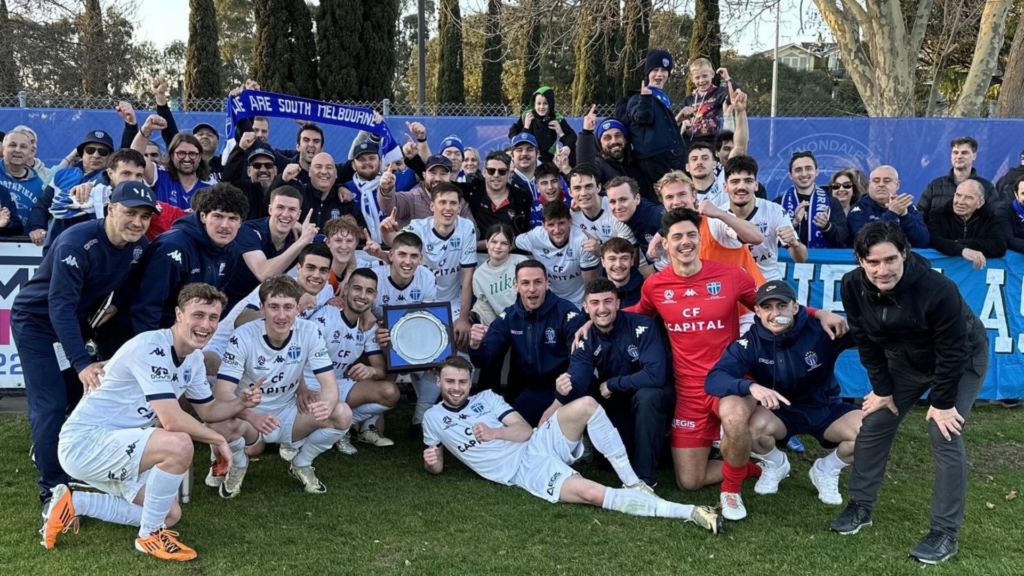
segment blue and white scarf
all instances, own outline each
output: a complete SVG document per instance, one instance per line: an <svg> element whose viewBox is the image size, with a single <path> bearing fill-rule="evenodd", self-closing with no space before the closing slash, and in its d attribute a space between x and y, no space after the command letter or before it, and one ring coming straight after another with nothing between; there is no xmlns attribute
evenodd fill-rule
<svg viewBox="0 0 1024 576"><path fill-rule="evenodd" d="M384 166L402 157L402 152L385 122L374 124L374 111L367 108L322 102L310 99L262 91L244 90L238 95L227 99L226 136L233 139L236 122L243 117L268 116L300 119L309 122L336 125L363 131L380 136L380 154Z"/></svg>
<svg viewBox="0 0 1024 576"><path fill-rule="evenodd" d="M827 248L832 247L823 236L821 230L814 221L814 217L819 214L828 212L830 205L829 194L823 188L816 186L811 194L809 207L805 214L805 219L807 223L808 236L805 240L809 248ZM790 187L784 194L782 198L782 206L792 220L800 203L799 196L794 187Z"/></svg>
<svg viewBox="0 0 1024 576"><path fill-rule="evenodd" d="M380 244L384 244L379 224L387 217L380 208L377 198L377 193L379 186L380 177L367 181L355 174L352 181L346 183L346 187L354 194L356 203L360 206L361 211L372 239Z"/></svg>
<svg viewBox="0 0 1024 576"><path fill-rule="evenodd" d="M650 86L648 88L651 92L654 97L660 102L670 111L672 110L672 106L670 100L668 96L662 89Z"/></svg>
<svg viewBox="0 0 1024 576"><path fill-rule="evenodd" d="M1022 224L1024 224L1024 208L1019 201L1015 199L1012 204L1016 213Z"/></svg>

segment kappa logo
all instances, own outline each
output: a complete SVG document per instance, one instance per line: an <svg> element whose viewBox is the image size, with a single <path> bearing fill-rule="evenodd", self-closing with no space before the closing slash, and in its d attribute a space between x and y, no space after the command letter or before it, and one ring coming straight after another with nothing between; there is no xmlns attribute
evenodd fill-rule
<svg viewBox="0 0 1024 576"><path fill-rule="evenodd" d="M161 357L165 357L166 355L164 351L161 347L156 348L150 352L150 355L155 355Z"/></svg>
<svg viewBox="0 0 1024 576"><path fill-rule="evenodd" d="M688 288L684 293L684 297L693 297L698 295L696 291L691 288Z"/></svg>
<svg viewBox="0 0 1024 576"><path fill-rule="evenodd" d="M126 447L125 453L127 457L131 457L134 453L137 446L138 441L132 443Z"/></svg>
<svg viewBox="0 0 1024 576"><path fill-rule="evenodd" d="M748 348L749 343L747 339L740 339L736 342L740 345L745 349Z"/></svg>
<svg viewBox="0 0 1024 576"><path fill-rule="evenodd" d="M636 337L640 337L642 334L646 332L647 328L646 326L638 326L635 331L635 333Z"/></svg>
<svg viewBox="0 0 1024 576"><path fill-rule="evenodd" d="M275 357L274 362L274 363L279 364L285 362L285 358L279 355Z"/></svg>
<svg viewBox="0 0 1024 576"><path fill-rule="evenodd" d="M565 321L567 322L572 320L579 315L577 312L571 311L566 314Z"/></svg>
<svg viewBox="0 0 1024 576"><path fill-rule="evenodd" d="M238 341L237 337L233 336L229 339L229 343L232 345L238 345Z"/></svg>
<svg viewBox="0 0 1024 576"><path fill-rule="evenodd" d="M860 206L855 206L851 209L851 213L854 212L860 212L861 210Z"/></svg>
<svg viewBox="0 0 1024 576"><path fill-rule="evenodd" d="M713 296L717 296L720 292L723 284L719 281L714 281L706 283L706 290Z"/></svg>
<svg viewBox="0 0 1024 576"><path fill-rule="evenodd" d="M69 255L68 257L62 260L62 262L69 266L76 268L80 268L79 267L77 260L73 255Z"/></svg>
<svg viewBox="0 0 1024 576"><path fill-rule="evenodd" d="M176 250L166 255L170 258L180 264L182 263L182 259L180 251Z"/></svg>

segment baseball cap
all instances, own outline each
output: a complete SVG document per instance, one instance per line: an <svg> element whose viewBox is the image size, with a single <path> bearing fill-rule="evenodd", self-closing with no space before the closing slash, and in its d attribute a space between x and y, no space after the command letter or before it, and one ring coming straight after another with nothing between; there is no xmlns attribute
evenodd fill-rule
<svg viewBox="0 0 1024 576"><path fill-rule="evenodd" d="M511 148L514 149L521 144L527 143L531 145L535 148L539 148L536 138L532 134L525 132L519 134L512 138L511 143Z"/></svg>
<svg viewBox="0 0 1024 576"><path fill-rule="evenodd" d="M268 157L272 160L275 160L276 157L274 152L270 149L266 147L262 146L254 146L250 151L247 156L247 163L251 162L254 158L260 156L264 156Z"/></svg>
<svg viewBox="0 0 1024 576"><path fill-rule="evenodd" d="M352 157L357 158L364 154L379 154L379 144L371 141L365 141L356 146Z"/></svg>
<svg viewBox="0 0 1024 576"><path fill-rule="evenodd" d="M433 155L428 158L425 167L425 171L429 171L432 167L437 166L442 166L451 172L452 168L452 162L447 158L443 156L439 155Z"/></svg>
<svg viewBox="0 0 1024 576"><path fill-rule="evenodd" d="M110 199L110 203L118 203L128 207L147 206L157 210L157 205L154 194L151 188L142 182L134 181L121 182L116 186L111 194Z"/></svg>
<svg viewBox="0 0 1024 576"><path fill-rule="evenodd" d="M101 144L113 151L115 150L112 137L106 132L101 130L96 130L92 131L89 131L76 149L80 157L82 154L82 149L89 144Z"/></svg>
<svg viewBox="0 0 1024 576"><path fill-rule="evenodd" d="M199 130L204 128L210 130L219 137L219 132L215 127L208 123L199 123L194 126L191 131L193 135Z"/></svg>
<svg viewBox="0 0 1024 576"><path fill-rule="evenodd" d="M766 301L774 299L786 302L791 302L796 301L796 295L792 287L786 282L782 280L773 280L766 283L759 287L756 293L756 305L759 306Z"/></svg>

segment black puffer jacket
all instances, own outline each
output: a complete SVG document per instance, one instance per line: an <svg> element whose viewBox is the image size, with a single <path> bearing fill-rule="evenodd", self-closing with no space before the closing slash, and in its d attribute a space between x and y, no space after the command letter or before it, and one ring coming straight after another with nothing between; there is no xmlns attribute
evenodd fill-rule
<svg viewBox="0 0 1024 576"><path fill-rule="evenodd" d="M1002 258L1006 254L1008 237L1002 223L988 204L975 211L967 222L954 212L951 201L926 216L930 237L930 247L950 256L960 256L965 248L979 251L987 258Z"/></svg>
<svg viewBox="0 0 1024 576"><path fill-rule="evenodd" d="M909 366L920 372L934 374L934 383L929 398L931 405L938 409L948 409L954 406L959 383L973 355L988 344L987 335L981 321L966 303L954 282L942 274L932 270L930 261L912 251L905 262L903 276L892 291L882 293L867 278L863 268L858 267L844 275L841 282L841 295L852 333L857 343L862 364L866 368L875 394L882 396L893 395L894 382L889 370L890 363L894 362Z"/></svg>

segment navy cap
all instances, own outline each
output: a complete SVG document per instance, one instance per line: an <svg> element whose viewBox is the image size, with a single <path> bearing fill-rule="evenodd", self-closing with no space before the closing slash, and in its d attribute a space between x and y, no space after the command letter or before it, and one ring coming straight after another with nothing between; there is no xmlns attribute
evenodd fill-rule
<svg viewBox="0 0 1024 576"><path fill-rule="evenodd" d="M766 283L759 287L756 293L756 305L759 306L766 301L775 299L785 302L791 302L796 301L796 295L792 287L786 282L782 280L773 280Z"/></svg>
<svg viewBox="0 0 1024 576"><path fill-rule="evenodd" d="M209 130L219 137L219 132L215 127L208 123L199 123L192 127L191 131L194 136L197 131L204 128Z"/></svg>
<svg viewBox="0 0 1024 576"><path fill-rule="evenodd" d="M452 163L448 158L441 155L433 155L428 158L425 167L425 171L429 171L432 167L437 166L442 166L449 171L453 170L452 169Z"/></svg>
<svg viewBox="0 0 1024 576"><path fill-rule="evenodd" d="M80 157L82 154L82 149L88 144L101 144L109 148L113 152L115 149L112 137L107 132L100 130L95 130L87 133L85 137L76 149Z"/></svg>
<svg viewBox="0 0 1024 576"><path fill-rule="evenodd" d="M275 160L276 158L274 151L264 146L257 145L251 148L247 156L247 162L251 163L254 158L260 156L264 156L268 157L272 160Z"/></svg>
<svg viewBox="0 0 1024 576"><path fill-rule="evenodd" d="M115 187L110 197L110 202L121 204L127 207L147 206L157 210L157 205L154 194L151 188L142 182L136 181L128 181L121 183Z"/></svg>
<svg viewBox="0 0 1024 576"><path fill-rule="evenodd" d="M357 158L364 154L375 154L379 155L379 144L368 140L357 145L353 152L353 158Z"/></svg>
<svg viewBox="0 0 1024 576"><path fill-rule="evenodd" d="M531 145L535 148L539 148L538 143L535 137L531 134L527 132L524 132L519 134L512 138L511 143L511 148L514 149L521 144L526 143Z"/></svg>

